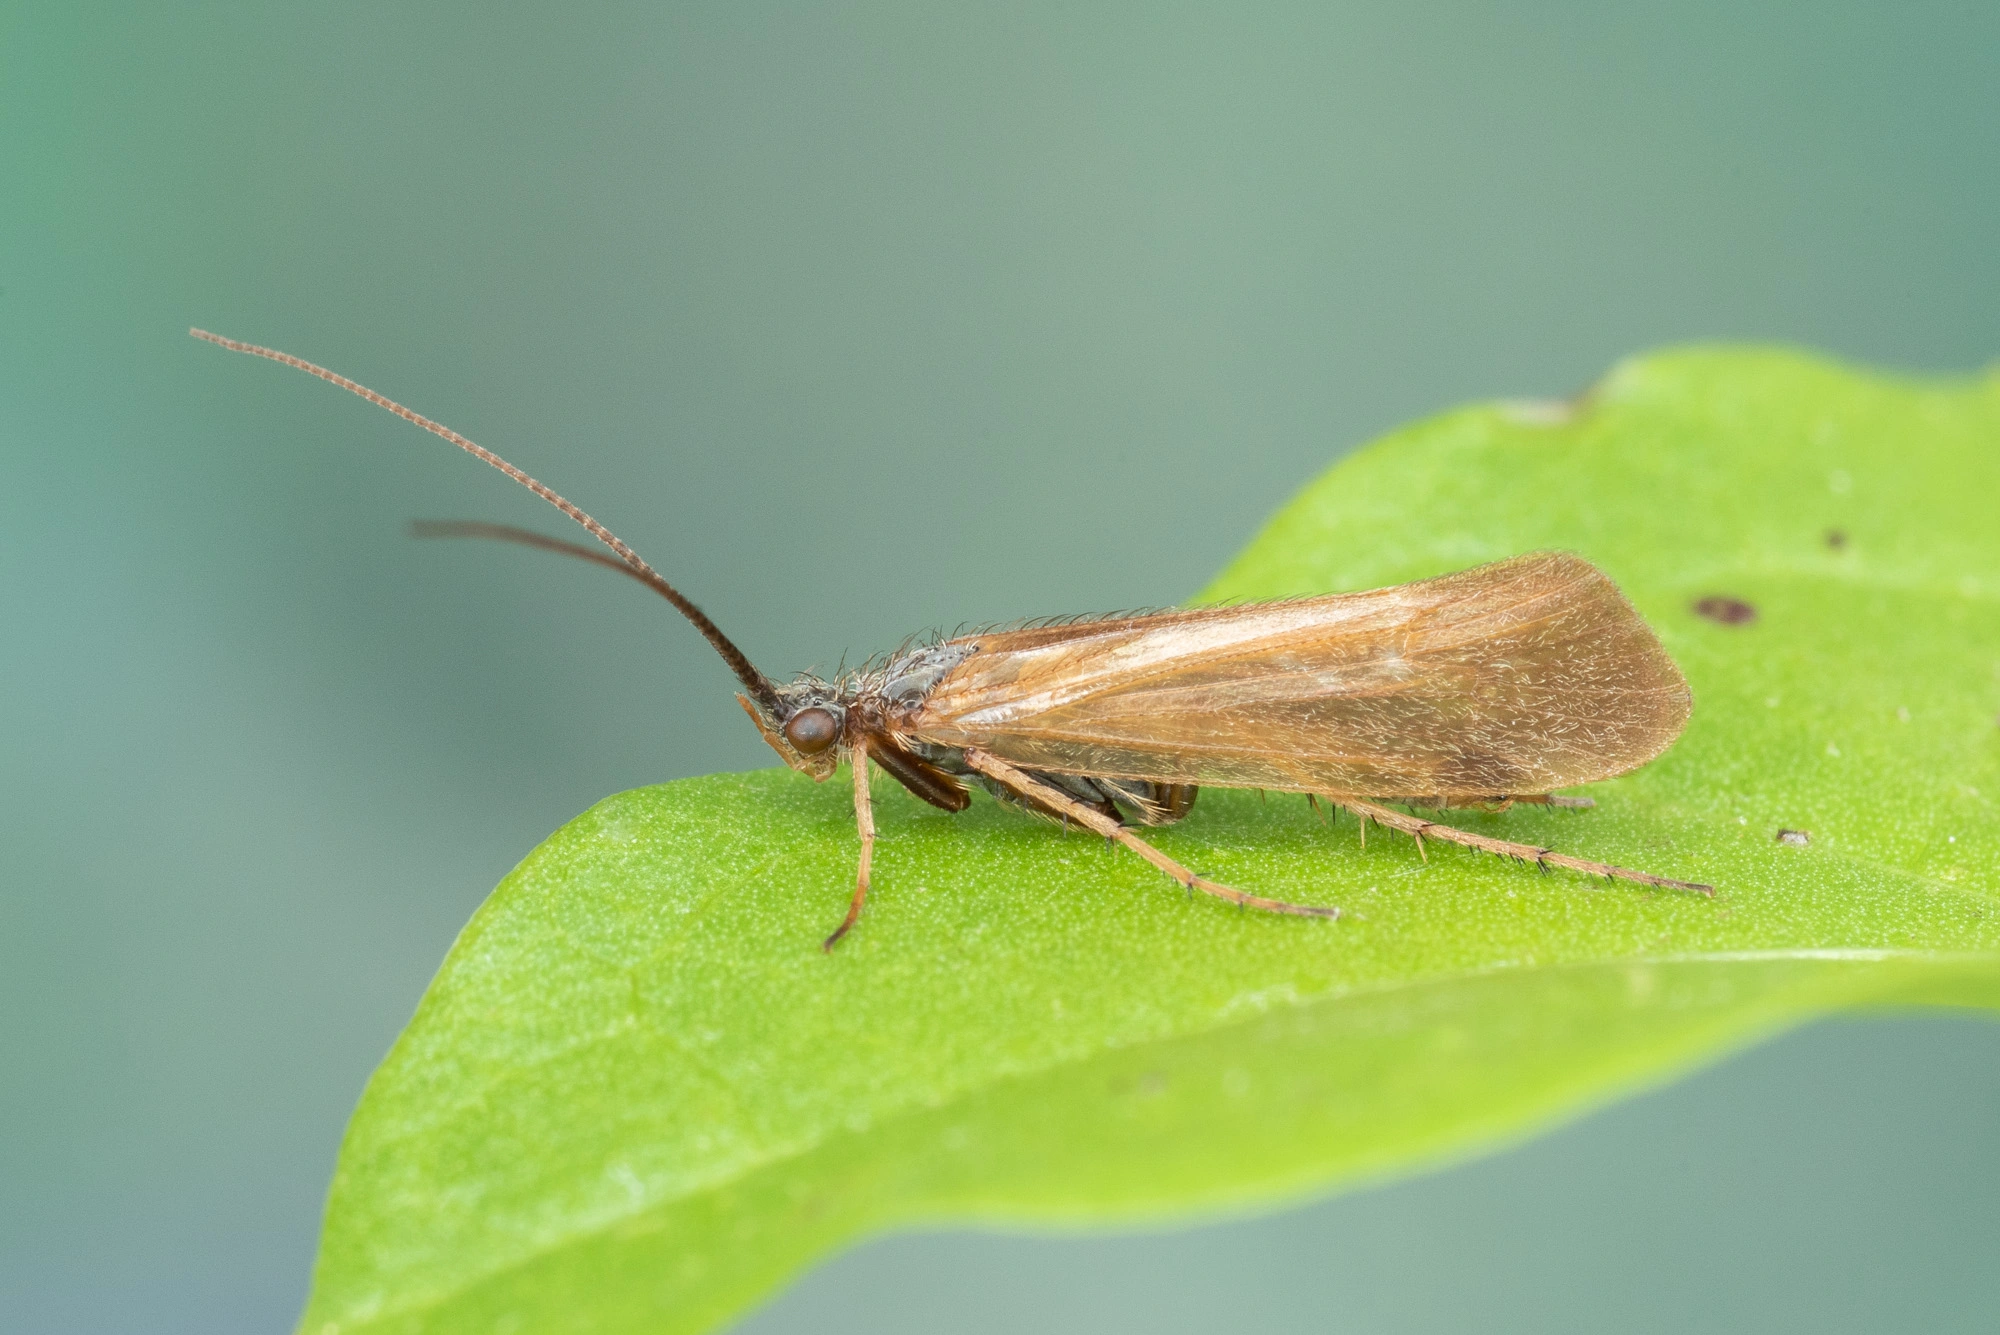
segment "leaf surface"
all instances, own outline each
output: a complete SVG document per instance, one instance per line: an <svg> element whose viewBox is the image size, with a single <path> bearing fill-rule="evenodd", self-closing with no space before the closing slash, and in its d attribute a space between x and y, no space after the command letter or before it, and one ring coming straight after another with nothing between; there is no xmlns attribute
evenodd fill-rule
<svg viewBox="0 0 2000 1335"><path fill-rule="evenodd" d="M726 1320L823 1252L879 1229L952 1219L1076 1226L1262 1206L1485 1149L1832 1008L1882 1004L2000 1005L2000 522L2000 381L1885 381L1781 350L1697 348L1625 363L1579 403L1476 406L1410 427L1348 458L1290 503L1203 596L1248 599L1387 585L1545 547L1578 551L1617 578L1689 676L1697 704L1683 740L1642 772L1592 788L1596 810L1452 814L1476 830L1718 885L1715 900L1546 875L1434 843L1424 864L1408 839L1324 824L1296 799L1212 791L1158 843L1203 873L1261 893L1346 907L1337 923L1246 914L1181 892L1124 851L1002 811L983 798L953 818L878 782L876 890L860 928L829 958L817 944L845 907L856 847L845 786L778 771L713 776L613 796L556 833L507 877L465 931L357 1109L339 1156L305 1332L703 1330ZM1747 604L1750 620L1698 613L1704 599Z"/></svg>

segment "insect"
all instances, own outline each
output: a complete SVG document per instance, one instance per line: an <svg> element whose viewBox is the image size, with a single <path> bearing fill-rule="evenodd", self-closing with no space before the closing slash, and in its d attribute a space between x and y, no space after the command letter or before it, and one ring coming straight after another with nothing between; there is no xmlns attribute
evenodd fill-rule
<svg viewBox="0 0 2000 1335"><path fill-rule="evenodd" d="M1504 809L1516 803L1588 808L1590 799L1553 795L1553 790L1624 774L1661 754L1683 730L1692 705L1688 685L1662 645L1608 577L1576 555L1543 551L1387 589L1271 602L1038 624L925 643L828 682L808 673L782 686L763 674L712 620L610 531L554 491L476 443L334 372L281 352L192 329L193 337L300 369L369 400L490 464L567 514L613 554L501 524L419 523L418 535L490 537L574 556L626 574L663 595L712 645L743 687L737 698L759 732L789 767L823 782L849 761L860 846L856 884L845 917L823 944L829 952L857 921L868 893L876 833L867 776L872 765L945 812L965 810L973 782L1006 803L1123 844L1188 890L1272 913L1337 918L1340 909L1264 898L1200 876L1138 837L1132 827L1180 821L1204 785L1298 792L1354 812L1365 844L1367 824L1444 841L1523 862L1674 890L1713 893L1710 888L1458 829L1389 807Z"/></svg>

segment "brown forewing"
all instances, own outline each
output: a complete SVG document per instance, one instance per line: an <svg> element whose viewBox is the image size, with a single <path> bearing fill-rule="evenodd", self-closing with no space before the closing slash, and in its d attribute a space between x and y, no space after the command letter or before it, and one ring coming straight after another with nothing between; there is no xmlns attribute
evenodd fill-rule
<svg viewBox="0 0 2000 1335"><path fill-rule="evenodd" d="M1573 554L1534 553L1463 572L1377 591L996 632L953 642L976 647L899 725L920 741L955 747L978 746L1022 768L1184 783L1372 796L1476 797L1538 793L1621 774L1658 755L1681 732L1691 707L1687 684L1651 631L1606 575Z"/></svg>

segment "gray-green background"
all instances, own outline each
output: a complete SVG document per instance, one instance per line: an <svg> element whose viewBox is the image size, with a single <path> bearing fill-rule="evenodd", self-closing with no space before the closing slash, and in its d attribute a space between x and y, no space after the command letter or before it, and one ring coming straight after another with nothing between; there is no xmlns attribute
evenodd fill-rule
<svg viewBox="0 0 2000 1335"><path fill-rule="evenodd" d="M697 637L626 581L530 553L403 539L416 515L563 523L492 472L323 384L187 340L191 322L329 363L505 452L597 513L691 592L774 673L870 652L930 625L1169 602L1194 591L1296 485L1385 427L1473 397L1566 394L1623 354L1678 339L1787 339L1890 367L1963 371L2000 353L2000 11L1993 6L1477 5L1375 3L1280 6L0 6L0 1326L32 1331L277 1331L295 1316L343 1118L461 924L496 878L556 825L614 789L769 760ZM2000 1285L1990 1246L2000 1174L2000 1030L1939 1017L1825 1025L1485 1162L1269 1218L1148 1237L1056 1242L960 1234L875 1242L823 1268L751 1322L751 1329L1806 1330L1989 1328Z"/></svg>

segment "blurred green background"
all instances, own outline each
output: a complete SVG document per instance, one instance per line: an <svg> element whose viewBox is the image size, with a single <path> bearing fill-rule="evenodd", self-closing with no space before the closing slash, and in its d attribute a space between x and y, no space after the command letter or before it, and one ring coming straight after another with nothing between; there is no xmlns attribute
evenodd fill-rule
<svg viewBox="0 0 2000 1335"><path fill-rule="evenodd" d="M596 513L687 589L773 673L864 655L931 625L1172 602L1199 587L1291 490L1390 425L1475 397L1569 394L1628 352L1686 339L1785 339L1894 369L1967 371L2000 350L2000 7L1374 3L1276 6L0 6L0 866L0 1326L41 1332L284 1330L302 1300L322 1196L346 1114L461 924L495 880L557 824L615 789L769 761L708 650L646 592L582 566L509 549L405 540L412 516L564 523L488 469L325 385L188 340L193 323L328 363L504 452ZM1825 1024L1493 1159L1276 1216L1151 1236L1055 1241L960 1233L879 1241L836 1260L749 1321L749 1330L1987 1330L2000 1288L1988 1241L2000 1170L2000 1028L1932 1016Z"/></svg>

